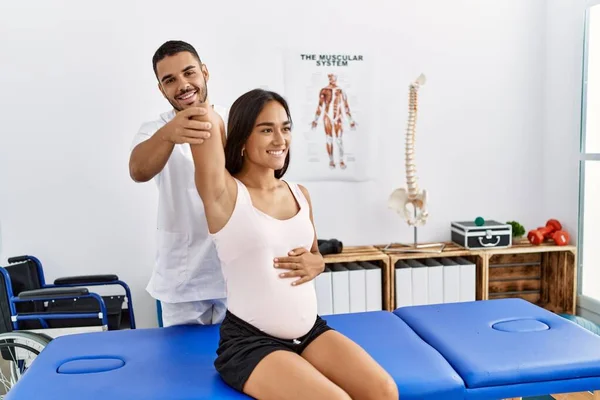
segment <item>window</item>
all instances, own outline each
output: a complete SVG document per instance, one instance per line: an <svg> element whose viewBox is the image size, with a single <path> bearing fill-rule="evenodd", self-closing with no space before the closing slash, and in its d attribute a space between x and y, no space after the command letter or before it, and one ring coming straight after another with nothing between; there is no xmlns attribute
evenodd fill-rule
<svg viewBox="0 0 600 400"><path fill-rule="evenodd" d="M580 245L581 250L580 254L582 269L582 281L581 290L582 294L600 301L600 158L595 160L591 158L595 155L586 155L582 161L582 200L581 234Z"/></svg>
<svg viewBox="0 0 600 400"><path fill-rule="evenodd" d="M584 65L584 75L581 134L580 175L580 206L579 253L581 269L580 274L580 291L584 298L600 301L600 4L588 8L586 31L586 41Z"/></svg>

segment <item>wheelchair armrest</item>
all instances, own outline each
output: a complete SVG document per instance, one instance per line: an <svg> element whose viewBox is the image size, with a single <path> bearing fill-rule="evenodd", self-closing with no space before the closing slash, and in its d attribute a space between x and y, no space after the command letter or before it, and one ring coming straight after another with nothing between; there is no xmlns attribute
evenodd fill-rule
<svg viewBox="0 0 600 400"><path fill-rule="evenodd" d="M46 288L44 289L39 289L24 291L18 294L18 299L25 300L35 300L37 299L41 300L57 298L62 298L70 296L77 297L86 295L90 294L87 288Z"/></svg>
<svg viewBox="0 0 600 400"><path fill-rule="evenodd" d="M118 281L118 276L113 274L107 274L105 275L88 275L76 276L57 278L54 282L55 285L68 285L73 284L82 285L96 283L109 283L113 282Z"/></svg>

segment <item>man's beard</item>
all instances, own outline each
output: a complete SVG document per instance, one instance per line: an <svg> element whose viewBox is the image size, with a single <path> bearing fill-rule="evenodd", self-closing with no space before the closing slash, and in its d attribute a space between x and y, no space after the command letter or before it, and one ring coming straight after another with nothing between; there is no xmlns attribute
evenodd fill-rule
<svg viewBox="0 0 600 400"><path fill-rule="evenodd" d="M179 93L175 96L180 96L191 91L197 90L197 93L200 98L202 91L204 91L204 97L199 101L202 103L206 102L208 89L207 88L206 81L204 78L204 90L198 87L192 87L194 88L185 92ZM178 105L177 101L169 99L168 100L169 102L175 110L179 112L180 111L184 110L185 109Z"/></svg>

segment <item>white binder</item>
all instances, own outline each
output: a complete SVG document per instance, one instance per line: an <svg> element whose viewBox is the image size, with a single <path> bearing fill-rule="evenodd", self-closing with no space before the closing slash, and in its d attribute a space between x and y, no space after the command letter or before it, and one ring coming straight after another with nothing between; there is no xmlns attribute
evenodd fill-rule
<svg viewBox="0 0 600 400"><path fill-rule="evenodd" d="M411 267L412 277L412 301L413 305L424 305L428 304L428 269L425 265L418 261L413 259L409 259L404 261Z"/></svg>
<svg viewBox="0 0 600 400"><path fill-rule="evenodd" d="M476 297L476 265L472 262L462 257L457 257L456 260L460 267L460 301L475 301Z"/></svg>
<svg viewBox="0 0 600 400"><path fill-rule="evenodd" d="M394 266L395 280L395 288L396 308L406 306L410 306L413 304L412 293L412 268L407 263L402 260L398 260Z"/></svg>
<svg viewBox="0 0 600 400"><path fill-rule="evenodd" d="M383 310L383 300L382 289L383 287L382 283L383 281L382 277L383 269L371 262L362 262L361 265L365 271L365 311L378 311Z"/></svg>
<svg viewBox="0 0 600 400"><path fill-rule="evenodd" d="M350 312L362 312L366 311L366 292L365 271L362 266L355 262L350 262L345 265L348 270L349 284L349 306Z"/></svg>
<svg viewBox="0 0 600 400"><path fill-rule="evenodd" d="M317 299L317 311L319 315L328 315L333 314L333 298L332 287L331 270L329 266L326 266L323 272L314 279L315 284L315 288Z"/></svg>
<svg viewBox="0 0 600 400"><path fill-rule="evenodd" d="M332 281L333 303L333 314L350 313L349 273L348 269L343 265L339 263L336 263L331 266L332 274L331 272Z"/></svg>
<svg viewBox="0 0 600 400"><path fill-rule="evenodd" d="M443 258L439 260L443 267L444 293L444 303L452 303L460 301L460 266L455 262L448 258Z"/></svg>
<svg viewBox="0 0 600 400"><path fill-rule="evenodd" d="M443 268L442 264L438 261L431 258L427 258L421 262L427 266L428 274L428 304L440 304L444 302L444 291Z"/></svg>

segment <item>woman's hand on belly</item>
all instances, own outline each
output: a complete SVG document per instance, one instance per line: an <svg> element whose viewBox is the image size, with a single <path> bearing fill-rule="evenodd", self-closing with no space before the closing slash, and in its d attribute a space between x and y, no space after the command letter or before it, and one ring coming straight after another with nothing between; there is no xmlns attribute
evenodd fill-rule
<svg viewBox="0 0 600 400"><path fill-rule="evenodd" d="M299 285L310 281L324 271L324 261L322 255L312 253L305 248L301 247L289 252L287 256L274 258L274 267L276 268L290 270L279 274L281 278L299 277L301 278L292 282L292 285Z"/></svg>

